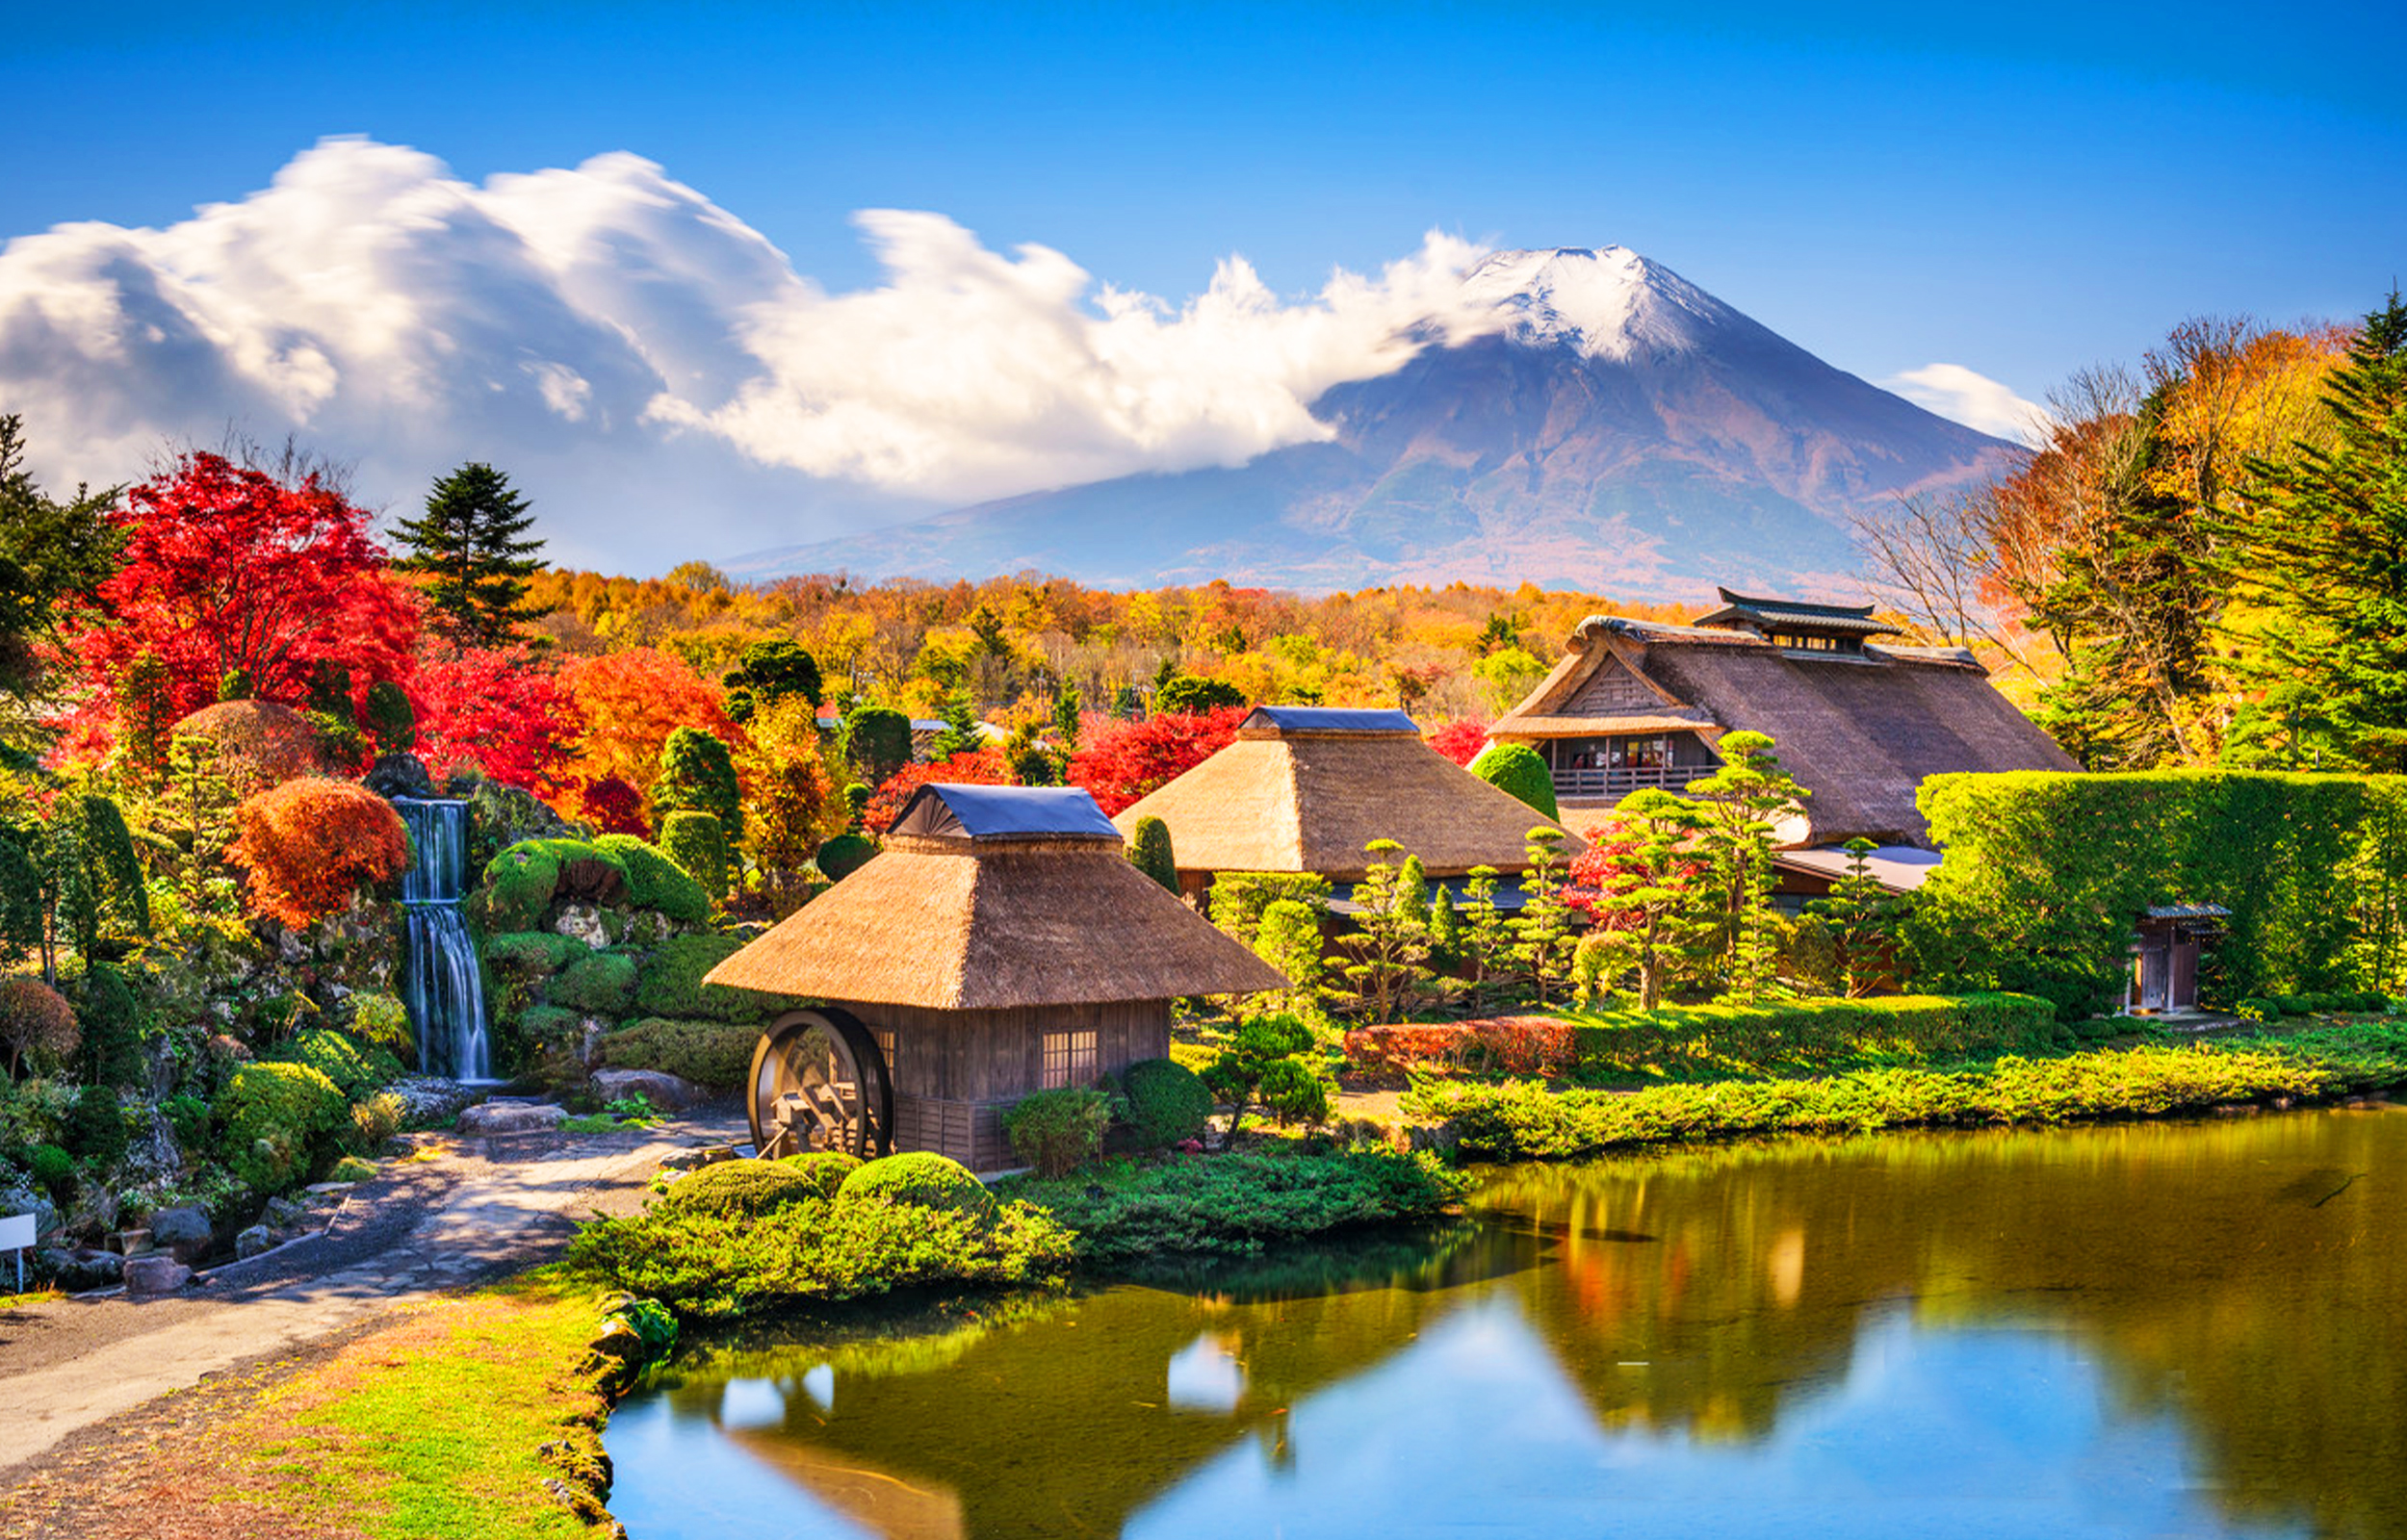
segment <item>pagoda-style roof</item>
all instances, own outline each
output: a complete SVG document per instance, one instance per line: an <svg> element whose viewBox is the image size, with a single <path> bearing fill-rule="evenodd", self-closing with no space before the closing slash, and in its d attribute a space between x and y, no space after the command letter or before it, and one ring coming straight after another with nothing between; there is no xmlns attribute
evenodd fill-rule
<svg viewBox="0 0 2407 1540"><path fill-rule="evenodd" d="M1113 822L1126 833L1146 815L1161 817L1170 831L1175 860L1180 872L1313 872L1343 884L1366 874L1365 844L1383 838L1395 840L1434 876L1460 875L1484 864L1511 874L1527 868L1527 832L1552 821L1428 747L1410 717L1399 711L1337 711L1314 707L1264 706L1248 714L1234 742L1119 814ZM1574 835L1565 848L1583 848Z"/></svg>
<svg viewBox="0 0 2407 1540"><path fill-rule="evenodd" d="M1717 589L1723 606L1693 621L1699 628L1751 628L1768 635L1776 632L1856 637L1897 633L1898 628L1874 619L1872 604L1840 605L1776 598L1741 595L1725 588Z"/></svg>
<svg viewBox="0 0 2407 1540"><path fill-rule="evenodd" d="M706 975L707 983L783 995L945 1010L989 1010L1167 999L1190 995L1261 992L1288 988L1285 978L1128 862L1119 834L1084 790L935 783L921 787L900 812L878 856Z"/></svg>

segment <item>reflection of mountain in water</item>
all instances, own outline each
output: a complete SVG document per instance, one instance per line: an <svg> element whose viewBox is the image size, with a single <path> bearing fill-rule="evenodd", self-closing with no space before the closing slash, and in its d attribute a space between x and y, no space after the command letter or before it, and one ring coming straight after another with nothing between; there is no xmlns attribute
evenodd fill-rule
<svg viewBox="0 0 2407 1540"><path fill-rule="evenodd" d="M1412 1259L1358 1251L1350 1269L1290 1257L1286 1275L1182 1280L1181 1293L1127 1286L945 1337L812 1347L690 1362L667 1394L677 1418L706 1420L874 1532L894 1536L1118 1533L1129 1517L1251 1440L1268 1470L1343 1457L1327 1440L1298 1449L1290 1425L1299 1403L1357 1398L1366 1419L1436 1419L1460 1363L1415 1345L1472 1334L1554 1360L1562 1378L1529 1386L1601 1428L1753 1447L1771 1441L1849 1376L1872 1331L2028 1326L2066 1330L2102 1368L2120 1420L2178 1417L2232 1519L2349 1534L2407 1536L2407 1263L2394 1245L2407 1169L2407 1116L2326 1114L2201 1126L2157 1125L1725 1148L1581 1168L1522 1168L1490 1174L1479 1225Z"/></svg>

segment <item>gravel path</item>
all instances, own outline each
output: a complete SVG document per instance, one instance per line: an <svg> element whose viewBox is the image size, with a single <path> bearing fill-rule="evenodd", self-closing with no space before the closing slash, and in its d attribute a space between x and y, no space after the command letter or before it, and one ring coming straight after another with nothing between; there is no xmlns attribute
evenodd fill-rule
<svg viewBox="0 0 2407 1540"><path fill-rule="evenodd" d="M362 1183L325 1232L251 1260L214 1268L177 1296L138 1301L116 1295L63 1298L0 1313L0 1486L13 1482L76 1434L150 1400L342 1330L404 1302L469 1285L556 1256L582 1219L594 1212L626 1213L640 1205L648 1179L667 1154L695 1145L746 1140L739 1114L705 1109L647 1133L590 1136L528 1135L448 1141L433 1161L391 1161L374 1183Z"/></svg>

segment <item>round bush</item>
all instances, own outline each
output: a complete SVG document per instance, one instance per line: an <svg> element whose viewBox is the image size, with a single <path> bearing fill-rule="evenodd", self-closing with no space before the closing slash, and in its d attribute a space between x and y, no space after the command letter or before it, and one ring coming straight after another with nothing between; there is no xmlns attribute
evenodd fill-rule
<svg viewBox="0 0 2407 1540"><path fill-rule="evenodd" d="M814 1195L831 1199L837 1196L844 1181L865 1164L856 1156L838 1150L821 1150L784 1158L779 1164L803 1172L812 1184Z"/></svg>
<svg viewBox="0 0 2407 1540"><path fill-rule="evenodd" d="M39 1053L60 1061L74 1055L81 1040L72 1006L56 990L35 978L22 975L0 976L0 1045L9 1050L11 1073L19 1071L26 1057Z"/></svg>
<svg viewBox="0 0 2407 1540"><path fill-rule="evenodd" d="M727 891L729 851L725 827L714 814L691 809L667 812L661 827L661 848L670 860L688 873L714 901Z"/></svg>
<svg viewBox="0 0 2407 1540"><path fill-rule="evenodd" d="M486 864L481 878L481 900L488 932L527 932L534 929L550 904L559 877L558 860L539 841L524 841L503 850Z"/></svg>
<svg viewBox="0 0 2407 1540"><path fill-rule="evenodd" d="M815 858L821 872L831 881L839 881L859 869L877 854L877 845L867 836L858 833L845 833L832 836L821 844Z"/></svg>
<svg viewBox="0 0 2407 1540"><path fill-rule="evenodd" d="M263 1194L282 1191L305 1177L322 1160L332 1158L338 1136L352 1127L349 1106L340 1091L323 1072L304 1064L261 1061L239 1068L212 1108L223 1139L228 1167L239 1179Z"/></svg>
<svg viewBox="0 0 2407 1540"><path fill-rule="evenodd" d="M993 1206L992 1194L970 1169L950 1158L924 1151L893 1155L867 1163L843 1180L839 1194L841 1201L852 1203L881 1200L901 1205L984 1214Z"/></svg>
<svg viewBox="0 0 2407 1540"><path fill-rule="evenodd" d="M1088 1088L1065 1087L1037 1091L1018 1102L1004 1117L1004 1127L1015 1156L1048 1177L1061 1176L1095 1159L1100 1153L1102 1135L1110 1120L1110 1100L1101 1092Z"/></svg>
<svg viewBox="0 0 2407 1540"><path fill-rule="evenodd" d="M637 973L634 962L629 957L606 952L586 954L551 982L547 995L548 1003L596 1015L615 1018L627 1014L634 1001Z"/></svg>
<svg viewBox="0 0 2407 1540"><path fill-rule="evenodd" d="M1212 1094L1196 1072L1166 1058L1132 1063L1122 1075L1126 1123L1143 1148L1164 1148L1202 1136L1214 1104Z"/></svg>
<svg viewBox="0 0 2407 1540"><path fill-rule="evenodd" d="M648 1017L604 1037L599 1049L603 1063L612 1067L660 1070L713 1089L739 1086L744 1082L761 1033L757 1025Z"/></svg>
<svg viewBox="0 0 2407 1540"><path fill-rule="evenodd" d="M1551 775L1541 757L1525 744L1490 744L1469 767L1473 774L1520 800L1547 819L1560 817Z"/></svg>
<svg viewBox="0 0 2407 1540"><path fill-rule="evenodd" d="M813 1174L781 1162L736 1160L708 1165L675 1182L653 1206L653 1213L663 1215L696 1215L726 1219L757 1219L798 1198L827 1196Z"/></svg>
<svg viewBox="0 0 2407 1540"><path fill-rule="evenodd" d="M657 911L681 924L698 925L709 921L712 901L700 883L650 843L632 834L604 834L592 841L596 847L620 859L628 875L627 902L635 909Z"/></svg>
<svg viewBox="0 0 2407 1540"><path fill-rule="evenodd" d="M383 1049L362 1044L342 1032L327 1028L311 1028L300 1033L274 1055L277 1059L311 1066L324 1075L349 1102L361 1101L401 1077L403 1068L395 1057Z"/></svg>
<svg viewBox="0 0 2407 1540"><path fill-rule="evenodd" d="M56 1203L64 1207L71 1196L76 1176L74 1160L65 1148L52 1144L40 1144L33 1147L30 1153L31 1178L45 1191Z"/></svg>

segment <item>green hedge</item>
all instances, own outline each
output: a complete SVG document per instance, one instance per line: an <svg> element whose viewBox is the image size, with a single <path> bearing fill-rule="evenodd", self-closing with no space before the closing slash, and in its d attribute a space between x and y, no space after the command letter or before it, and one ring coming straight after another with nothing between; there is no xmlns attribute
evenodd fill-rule
<svg viewBox="0 0 2407 1540"><path fill-rule="evenodd" d="M594 847L621 860L628 875L628 904L636 909L657 911L681 924L700 925L710 918L712 904L701 884L654 846L634 834L606 834L593 840Z"/></svg>
<svg viewBox="0 0 2407 1540"><path fill-rule="evenodd" d="M1582 1068L1634 1070L1672 1065L1750 1069L1893 1057L1944 1060L1992 1052L2041 1049L2063 1040L2050 1002L2034 997L1991 991L1958 996L1893 996L1857 999L1799 999L1758 1006L1704 1005L1601 1014L1574 1018L1575 1058Z"/></svg>
<svg viewBox="0 0 2407 1540"><path fill-rule="evenodd" d="M1924 783L1918 804L1948 857L1919 892L1903 936L1917 977L1942 987L1993 988L2047 997L2067 1020L2110 1009L2121 995L2135 919L2149 906L2212 902L2231 911L2222 939L2207 946L2201 990L2210 1003L2284 995L2398 991L2407 952L2407 778L2217 771L2170 771L2108 775L2043 773L1936 776Z"/></svg>
<svg viewBox="0 0 2407 1540"><path fill-rule="evenodd" d="M761 1033L757 1025L651 1018L605 1036L600 1046L602 1062L612 1067L650 1069L675 1074L705 1087L725 1088L742 1085Z"/></svg>

